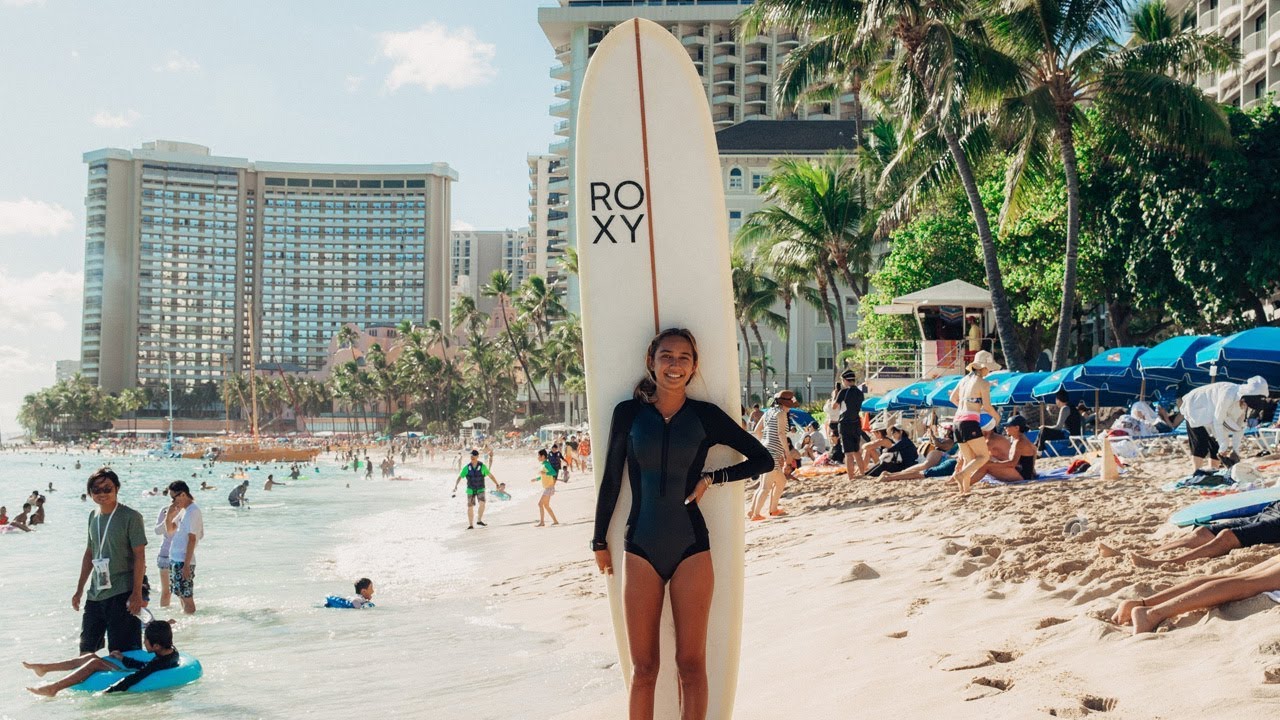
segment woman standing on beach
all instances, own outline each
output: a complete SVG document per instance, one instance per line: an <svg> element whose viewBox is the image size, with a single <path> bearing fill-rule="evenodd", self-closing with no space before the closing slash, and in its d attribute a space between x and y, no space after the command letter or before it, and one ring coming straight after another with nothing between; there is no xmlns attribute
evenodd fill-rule
<svg viewBox="0 0 1280 720"><path fill-rule="evenodd" d="M686 329L667 329L652 339L646 353L646 377L636 386L633 397L614 408L598 499L592 548L600 572L612 575L612 560L605 537L620 494L622 470L627 468L633 500L627 521L623 606L632 664L629 705L631 720L652 719L659 666L659 630L665 592L669 586L676 631L676 655L684 718L704 718L707 708L706 640L714 582L708 531L697 504L712 485L732 482L768 472L775 465L767 449L715 404L687 398L686 387L698 371L698 355L695 337ZM723 443L747 457L742 463L708 472L702 471L709 448Z"/></svg>
<svg viewBox="0 0 1280 720"><path fill-rule="evenodd" d="M995 418L1000 416L990 402L990 384L985 378L988 373L1000 369L989 351L979 351L966 369L967 373L950 393L950 400L957 407L955 432L962 459L954 478L961 493L967 493L972 485L974 475L990 461L991 454L982 430L980 414L985 411Z"/></svg>

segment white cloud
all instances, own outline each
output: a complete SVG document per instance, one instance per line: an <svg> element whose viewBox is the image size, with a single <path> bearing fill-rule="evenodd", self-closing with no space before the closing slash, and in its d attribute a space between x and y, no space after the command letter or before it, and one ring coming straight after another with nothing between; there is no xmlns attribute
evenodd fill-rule
<svg viewBox="0 0 1280 720"><path fill-rule="evenodd" d="M184 56L176 50L170 51L165 61L152 69L157 72L165 72L176 73L199 70L200 66L198 62Z"/></svg>
<svg viewBox="0 0 1280 720"><path fill-rule="evenodd" d="M386 87L393 92L406 85L416 85L429 92L440 88L460 89L489 82L498 73L492 62L496 53L496 46L479 40L470 28L451 30L438 22L430 22L414 30L382 33L379 39L383 56L392 60L394 64L385 81Z"/></svg>
<svg viewBox="0 0 1280 720"><path fill-rule="evenodd" d="M468 232L473 231L476 229L474 225L465 221L457 219L453 219L451 222L451 230L456 231Z"/></svg>
<svg viewBox="0 0 1280 720"><path fill-rule="evenodd" d="M55 235L70 228L75 218L69 210L57 204L23 198L16 201L0 201L0 236L9 235L31 235L42 236Z"/></svg>
<svg viewBox="0 0 1280 720"><path fill-rule="evenodd" d="M134 110L128 110L123 113L112 113L105 110L101 110L94 115L90 120L93 125L104 128L118 129L132 126L142 116Z"/></svg>
<svg viewBox="0 0 1280 720"><path fill-rule="evenodd" d="M364 80L363 76L352 74L346 74L344 81L344 86L347 92L353 93L358 91L362 85Z"/></svg>
<svg viewBox="0 0 1280 720"><path fill-rule="evenodd" d="M68 317L76 313L81 303L83 284L83 273L64 271L43 272L27 277L13 277L0 268L0 335L17 331L39 330L46 332L54 332L66 329L69 323Z"/></svg>
<svg viewBox="0 0 1280 720"><path fill-rule="evenodd" d="M39 372L46 369L43 365L35 361L27 349L5 345L0 345L0 376L11 377L15 375Z"/></svg>

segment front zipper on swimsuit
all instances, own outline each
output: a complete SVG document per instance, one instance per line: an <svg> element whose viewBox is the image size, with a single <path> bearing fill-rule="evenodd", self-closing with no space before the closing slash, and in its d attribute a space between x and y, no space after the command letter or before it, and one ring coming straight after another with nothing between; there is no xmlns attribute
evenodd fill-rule
<svg viewBox="0 0 1280 720"><path fill-rule="evenodd" d="M667 471L667 462L669 438L669 421L664 419L664 426L661 460L660 491L660 497L665 497L665 490Z"/></svg>

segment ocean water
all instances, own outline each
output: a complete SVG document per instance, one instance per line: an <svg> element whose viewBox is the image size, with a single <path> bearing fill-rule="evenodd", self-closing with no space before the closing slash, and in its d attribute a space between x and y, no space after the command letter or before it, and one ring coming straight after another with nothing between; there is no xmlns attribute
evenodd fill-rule
<svg viewBox="0 0 1280 720"><path fill-rule="evenodd" d="M413 482L372 481L324 460L301 481L289 481L283 468L262 468L249 474L251 511L227 506L230 467L219 465L210 473L196 461L0 452L0 502L15 516L31 491L53 482L57 492L46 493L47 524L30 533L0 533L0 718L348 718L352 716L503 718L540 717L602 697L617 688L601 687L590 663L558 653L558 639L505 624L485 580L484 544L466 544L461 500L448 498L454 474L435 470ZM152 536L148 551L153 613L160 619L177 618L175 646L201 661L205 676L195 684L175 690L108 696L64 692L51 700L28 693L24 687L40 682L20 661L56 661L76 657L80 618L70 607L86 538L86 520L93 501L80 501L88 473L105 462L122 478L121 501L142 513L149 526L167 498L143 496L151 487L184 478L196 488L202 479L219 489L194 494L205 511L205 537L198 548L197 615L183 617L176 599L168 610L159 607L159 580L154 564L159 538ZM377 608L363 612L321 608L327 594L349 595L361 575L375 580ZM486 517L498 525L514 503L491 502ZM267 493L260 489L269 470L290 485Z"/></svg>

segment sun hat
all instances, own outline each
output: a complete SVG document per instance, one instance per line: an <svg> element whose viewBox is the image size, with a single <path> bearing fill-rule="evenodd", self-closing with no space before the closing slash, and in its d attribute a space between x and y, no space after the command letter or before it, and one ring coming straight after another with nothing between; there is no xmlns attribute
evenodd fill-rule
<svg viewBox="0 0 1280 720"><path fill-rule="evenodd" d="M1240 396L1265 396L1269 394L1269 388L1266 379L1261 376L1252 376L1241 385L1239 393Z"/></svg>
<svg viewBox="0 0 1280 720"><path fill-rule="evenodd" d="M773 395L773 402L776 404L786 404L790 407L794 407L797 403L794 392L790 390L782 390Z"/></svg>
<svg viewBox="0 0 1280 720"><path fill-rule="evenodd" d="M1001 366L996 363L992 354L988 351L983 350L976 353L973 360L965 368L970 371L981 368L991 372L1000 370Z"/></svg>

